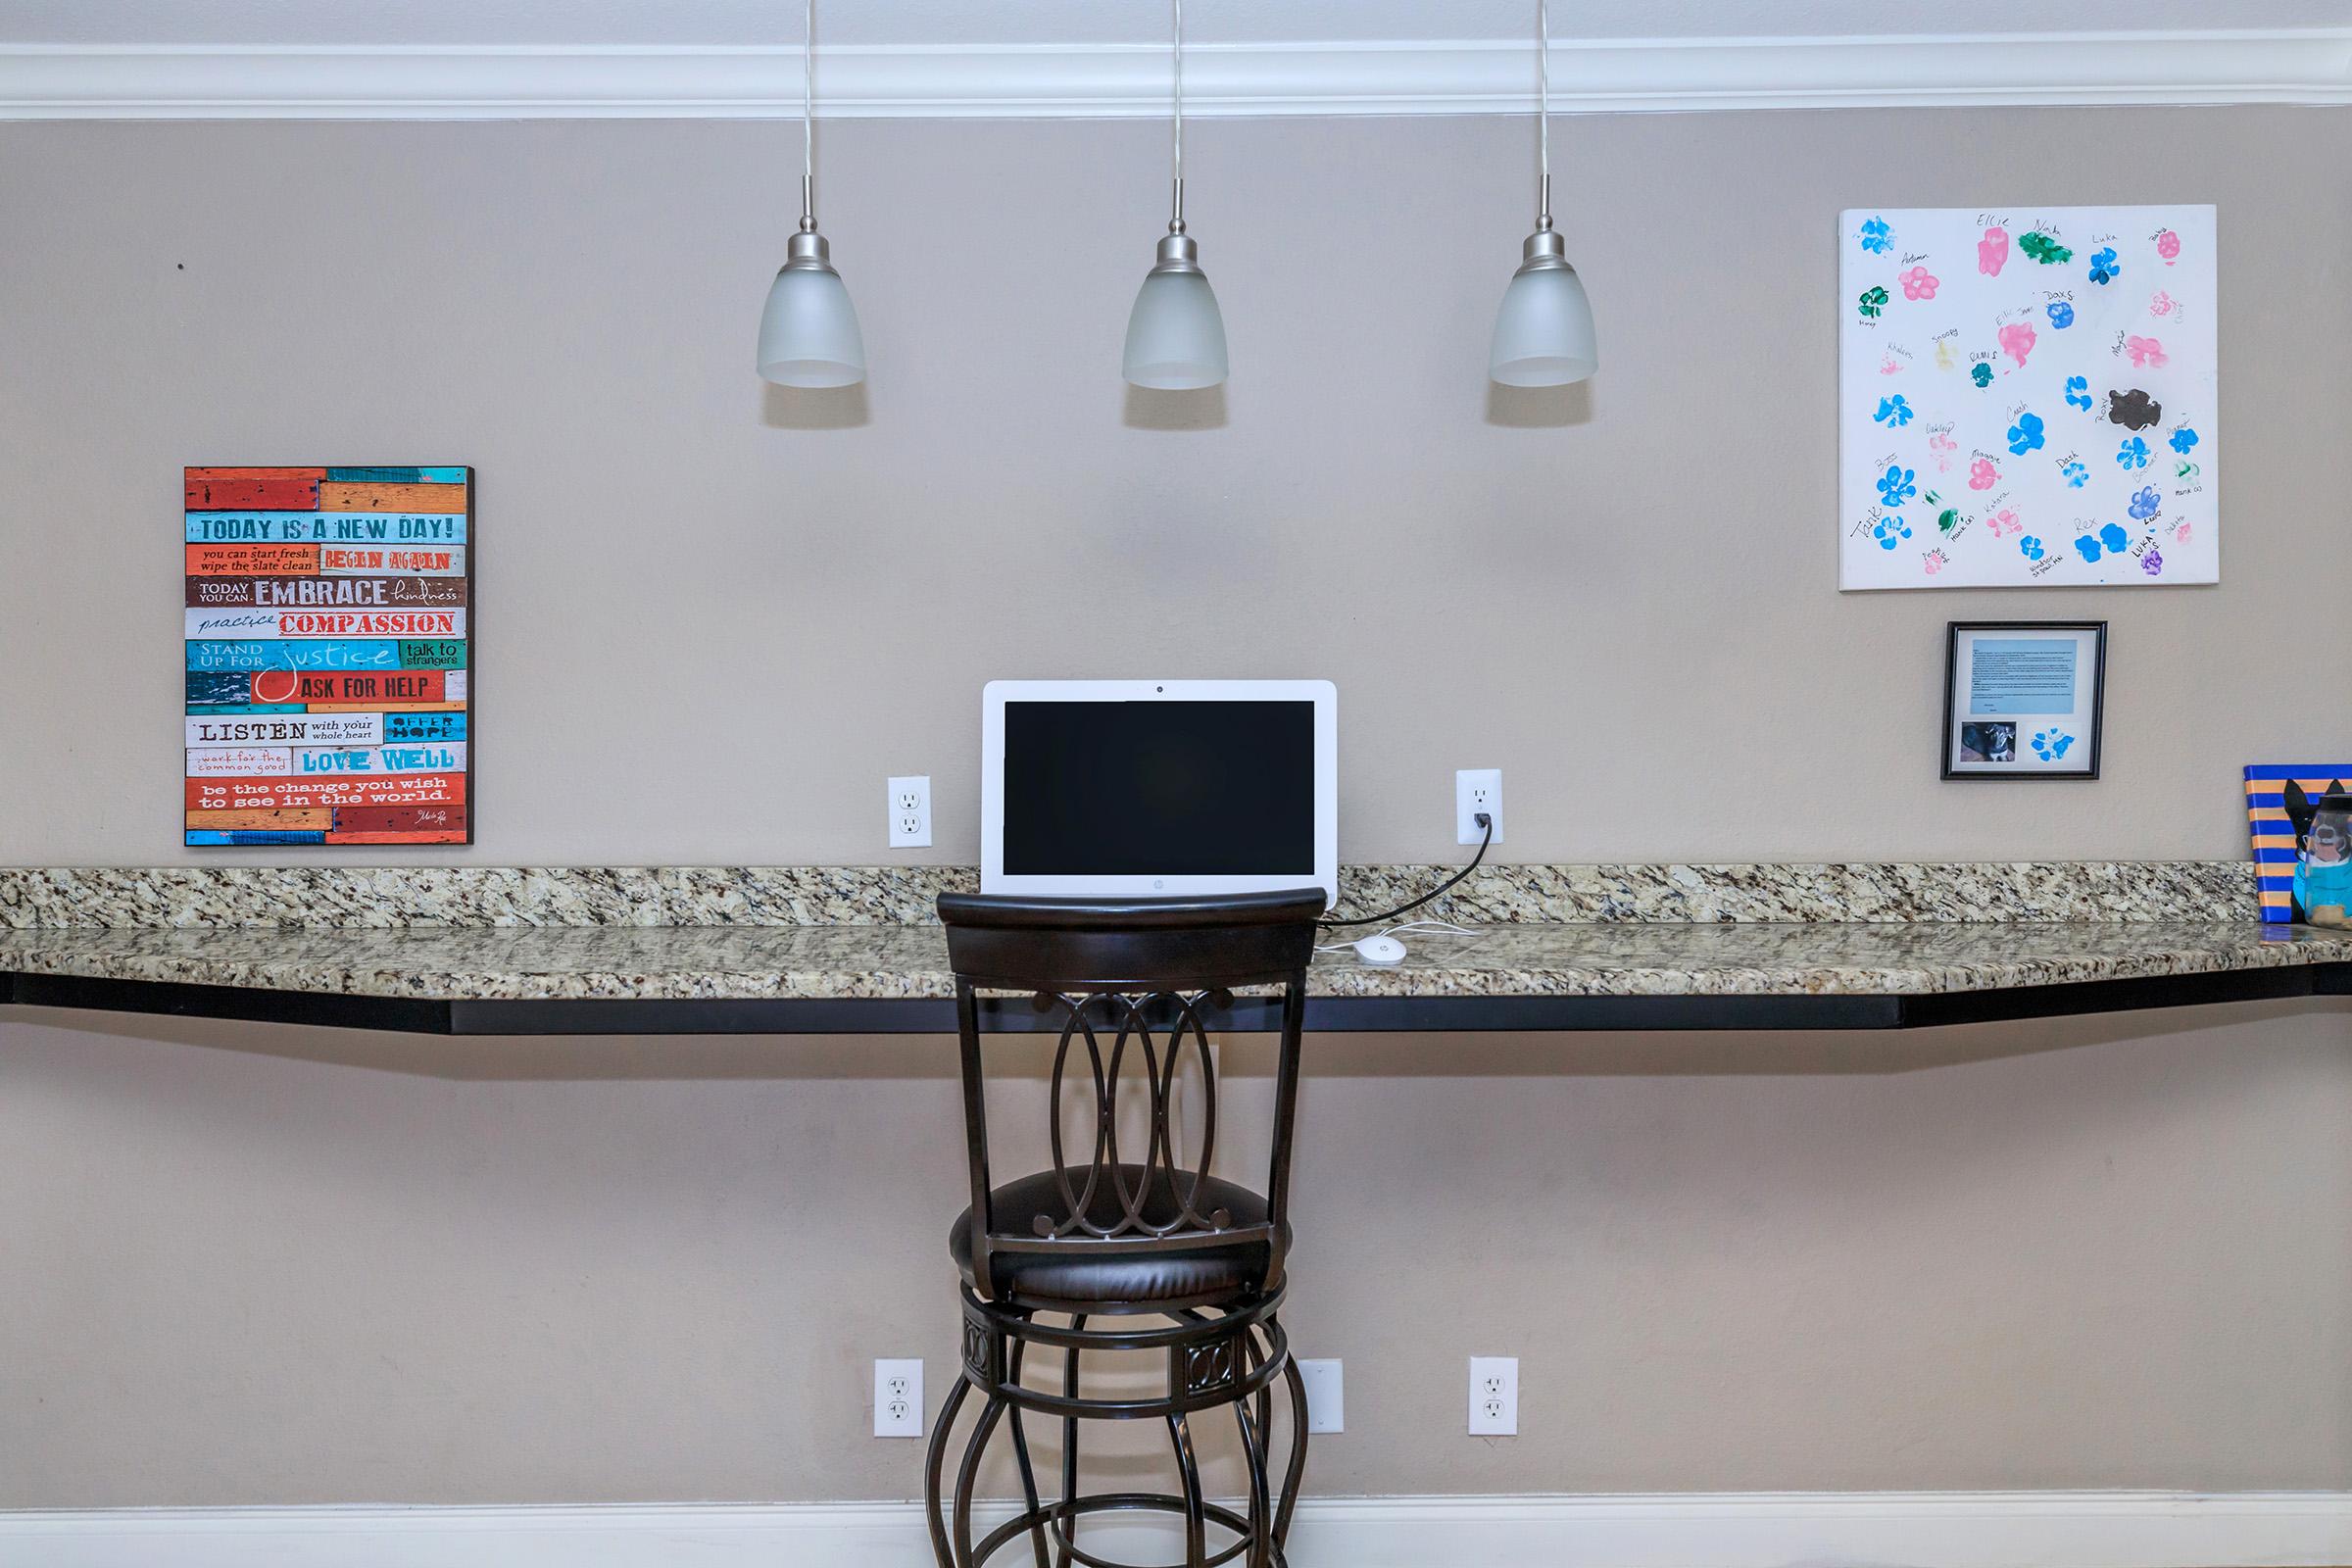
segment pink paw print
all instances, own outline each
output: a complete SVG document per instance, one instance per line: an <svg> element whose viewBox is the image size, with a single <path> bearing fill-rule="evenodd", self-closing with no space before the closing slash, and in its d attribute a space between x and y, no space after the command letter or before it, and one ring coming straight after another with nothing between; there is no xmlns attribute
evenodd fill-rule
<svg viewBox="0 0 2352 1568"><path fill-rule="evenodd" d="M1923 267L1917 266L1897 275L1906 299L1915 301L1935 298L1939 281Z"/></svg>
<svg viewBox="0 0 2352 1568"><path fill-rule="evenodd" d="M1957 450L1956 442L1949 434L1939 431L1929 436L1928 447L1933 454L1938 472L1949 472L1953 456Z"/></svg>
<svg viewBox="0 0 2352 1568"><path fill-rule="evenodd" d="M2152 316L2162 317L2169 315L2176 307L2176 303L2168 292L2160 290L2150 299L2149 312Z"/></svg>
<svg viewBox="0 0 2352 1568"><path fill-rule="evenodd" d="M2127 338L2126 351L2133 367L2160 368L2169 364L2169 357L2157 338L2132 335Z"/></svg>
<svg viewBox="0 0 2352 1568"><path fill-rule="evenodd" d="M2004 267L2010 247L2010 238L2005 228L1995 226L1987 229L1981 235L1979 243L1979 263L1981 272L1986 275L1998 275Z"/></svg>
<svg viewBox="0 0 2352 1568"><path fill-rule="evenodd" d="M1941 550L1932 550L1923 559L1923 568L1928 575L1937 574L1949 561Z"/></svg>
<svg viewBox="0 0 2352 1568"><path fill-rule="evenodd" d="M2181 243L2177 233L2168 228L2160 233L2157 240L2157 252L2167 266L2175 265L2181 249Z"/></svg>
<svg viewBox="0 0 2352 1568"><path fill-rule="evenodd" d="M1998 480L1998 473L1990 459L1979 458L1972 463L1968 487L1974 490L1989 490Z"/></svg>
<svg viewBox="0 0 2352 1568"><path fill-rule="evenodd" d="M2176 525L2174 531L2177 542L2185 544L2191 539L2192 527L2188 521L2183 520Z"/></svg>
<svg viewBox="0 0 2352 1568"><path fill-rule="evenodd" d="M2009 354L2019 368L2023 368L2037 339L2034 328L2024 323L2014 323L2001 327L1997 338L2003 351Z"/></svg>
<svg viewBox="0 0 2352 1568"><path fill-rule="evenodd" d="M2013 509L2004 508L1987 519L1987 526L1996 540L2009 537L2022 531L2023 525Z"/></svg>
<svg viewBox="0 0 2352 1568"><path fill-rule="evenodd" d="M1901 363L1890 353L1884 357L1878 372L1884 375L1893 375L1899 373L1903 368Z"/></svg>

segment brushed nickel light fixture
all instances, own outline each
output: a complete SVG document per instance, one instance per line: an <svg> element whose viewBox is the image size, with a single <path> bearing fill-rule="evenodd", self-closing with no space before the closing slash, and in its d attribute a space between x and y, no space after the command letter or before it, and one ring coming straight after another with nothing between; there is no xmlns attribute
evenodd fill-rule
<svg viewBox="0 0 2352 1568"><path fill-rule="evenodd" d="M789 241L788 258L771 284L760 319L757 361L759 374L767 381L798 388L839 388L864 380L865 357L858 318L846 287L830 262L828 241L817 231L813 195L813 71L815 0L808 0L804 67L804 139L803 211L798 231Z"/></svg>
<svg viewBox="0 0 2352 1568"><path fill-rule="evenodd" d="M1540 170L1538 224L1523 246L1523 261L1508 285L1496 318L1491 346L1490 370L1493 381L1509 386L1538 387L1565 385L1590 378L1597 368L1596 337L1590 303L1579 276L1566 259L1564 241L1552 225L1548 158L1549 75L1548 0L1538 0L1540 109Z"/></svg>
<svg viewBox="0 0 2352 1568"><path fill-rule="evenodd" d="M1123 378L1136 386L1157 390L1189 390L1218 385L1227 379L1229 368L1224 327L1215 296L1199 263L1197 242L1189 235L1184 216L1183 139L1183 0L1171 0L1174 43L1173 187L1171 221L1131 311L1123 356Z"/></svg>

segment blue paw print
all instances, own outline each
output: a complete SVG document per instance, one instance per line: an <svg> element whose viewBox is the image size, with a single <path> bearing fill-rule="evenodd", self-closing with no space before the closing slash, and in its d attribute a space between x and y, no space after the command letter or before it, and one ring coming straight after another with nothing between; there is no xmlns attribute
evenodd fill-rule
<svg viewBox="0 0 2352 1568"><path fill-rule="evenodd" d="M1974 384L1980 388L1988 387L1992 379L1992 371L1989 365L1981 362L1972 366L1971 376Z"/></svg>
<svg viewBox="0 0 2352 1568"><path fill-rule="evenodd" d="M2088 477L2088 468L2079 461L2069 461L2062 468L2062 475L2066 480L2070 487L2081 488L2086 484Z"/></svg>
<svg viewBox="0 0 2352 1568"><path fill-rule="evenodd" d="M2178 454L2185 455L2199 443L2199 437L2194 428L2184 426L2174 431L2170 438L2171 448Z"/></svg>
<svg viewBox="0 0 2352 1568"><path fill-rule="evenodd" d="M2155 517L2161 508L2161 499L2158 491L2153 486L2142 488L2134 494L2129 506L2129 514L2135 519L2146 520Z"/></svg>
<svg viewBox="0 0 2352 1568"><path fill-rule="evenodd" d="M2082 375L2072 375L2066 381L2065 400L2069 405L2087 411L2094 407L2093 400L2087 393L2087 378Z"/></svg>
<svg viewBox="0 0 2352 1568"><path fill-rule="evenodd" d="M1891 551L1897 547L1901 540L1911 537L1912 531L1905 520L1898 514L1889 514L1884 516L1873 525L1871 533L1883 549Z"/></svg>
<svg viewBox="0 0 2352 1568"><path fill-rule="evenodd" d="M1862 249L1873 254L1883 254L1891 247L1891 229L1883 218L1875 216L1861 223L1859 241Z"/></svg>
<svg viewBox="0 0 2352 1568"><path fill-rule="evenodd" d="M2138 469L2146 466L2149 459L2149 450L2143 438L2133 435L2120 445L2116 458L2117 464L2128 469Z"/></svg>
<svg viewBox="0 0 2352 1568"><path fill-rule="evenodd" d="M2033 750L2042 760L2056 760L2063 758L2074 742L2075 737L2059 730L2051 729L2035 733L2032 741Z"/></svg>
<svg viewBox="0 0 2352 1568"><path fill-rule="evenodd" d="M2074 307L2066 301L2053 301L2044 306L2052 329L2063 330L2071 326L2077 318Z"/></svg>
<svg viewBox="0 0 2352 1568"><path fill-rule="evenodd" d="M2117 253L2112 247L2104 247L2094 253L2089 260L2089 277L2092 282L2103 285L2111 281L2120 271Z"/></svg>
<svg viewBox="0 0 2352 1568"><path fill-rule="evenodd" d="M2025 535L2019 541L2021 552L2029 562L2039 562L2046 553L2041 541L2036 536Z"/></svg>
<svg viewBox="0 0 2352 1568"><path fill-rule="evenodd" d="M1891 464L1878 482L1878 488L1883 505L1890 509L1899 506L1916 495L1915 471Z"/></svg>
<svg viewBox="0 0 2352 1568"><path fill-rule="evenodd" d="M1898 394L1881 399L1874 417L1877 422L1888 424L1898 428L1910 422L1914 416L1914 412L1903 395Z"/></svg>
<svg viewBox="0 0 2352 1568"><path fill-rule="evenodd" d="M2014 455L2022 455L2044 446L2043 420L2035 414L2026 413L2007 430L2009 449Z"/></svg>
<svg viewBox="0 0 2352 1568"><path fill-rule="evenodd" d="M2102 546L2107 554L2121 554L2129 543L2129 533L2118 524L2110 523L2100 528L2095 536L2088 534L2078 537L2073 544L2085 563L2095 563L2101 558Z"/></svg>

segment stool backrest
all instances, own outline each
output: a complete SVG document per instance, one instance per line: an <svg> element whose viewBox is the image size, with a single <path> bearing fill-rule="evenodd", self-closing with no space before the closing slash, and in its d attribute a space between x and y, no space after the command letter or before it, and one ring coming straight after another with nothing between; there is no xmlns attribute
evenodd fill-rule
<svg viewBox="0 0 2352 1568"><path fill-rule="evenodd" d="M1306 971L1326 897L1317 889L1213 898L1105 902L945 894L938 901L956 980L972 1201L972 1265L978 1294L992 1298L991 1254L1087 1249L1109 1253L1142 1253L1263 1240L1268 1249L1267 1289L1281 1282ZM982 1046L977 992L1030 993L1059 1023L1048 1115L1060 1212L1037 1217L1032 1235L1005 1234L992 1216ZM1275 1111L1264 1189L1269 1211L1263 1224L1241 1224L1201 1197L1216 1142L1218 1089L1206 1031L1236 987L1276 989L1281 1004ZM1205 1102L1199 1157L1188 1163L1176 1145L1171 1113L1188 1035L1197 1053ZM1150 1128L1142 1160L1122 1156L1116 1128L1122 1069L1132 1051L1141 1060ZM1066 1150L1061 1130L1063 1086L1074 1077L1093 1094L1091 1150ZM1148 1199L1164 1182L1175 1211L1148 1212ZM1144 1167L1140 1187L1122 1172L1130 1164ZM1102 1217L1105 1193L1116 1211Z"/></svg>

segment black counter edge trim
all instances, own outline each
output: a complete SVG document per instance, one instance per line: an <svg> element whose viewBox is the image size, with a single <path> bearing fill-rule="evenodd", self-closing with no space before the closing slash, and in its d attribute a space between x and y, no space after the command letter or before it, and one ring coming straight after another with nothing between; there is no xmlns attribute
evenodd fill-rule
<svg viewBox="0 0 2352 1568"><path fill-rule="evenodd" d="M17 1004L172 1016L186 1016L430 1034L450 1034L452 1004L444 1001L284 991L244 987L20 973L12 975L7 998Z"/></svg>
<svg viewBox="0 0 2352 1568"><path fill-rule="evenodd" d="M2339 962L1917 995L1317 997L1308 1001L1308 1028L1324 1032L1775 1031L1901 1029L2243 1002L2352 995L2352 963ZM192 1016L434 1034L482 1035L632 1034L948 1034L955 1026L949 999L555 999L530 1001L388 998L0 971L0 1003L172 1016ZM1004 1033L1049 1027L1024 999L984 998L985 1026ZM1270 1030L1275 1022L1270 1001L1244 997L1216 1027L1235 1034Z"/></svg>
<svg viewBox="0 0 2352 1568"><path fill-rule="evenodd" d="M953 999L601 999L467 1000L451 1002L453 1033L461 1035L747 1034L953 1034L956 1030Z"/></svg>
<svg viewBox="0 0 2352 1568"><path fill-rule="evenodd" d="M1309 998L1306 1027L1317 1032L1492 1032L1883 1029L1900 1027L1898 999L1891 997L1760 997L1455 996L1449 997ZM659 1033L954 1033L954 1003L948 999L551 999L452 1003L451 1032L461 1035ZM982 1026L996 1033L1058 1029L1058 1023L1018 997L982 998ZM1272 1000L1244 997L1211 1023L1228 1033L1273 1032L1279 1020Z"/></svg>
<svg viewBox="0 0 2352 1568"><path fill-rule="evenodd" d="M2348 994L2352 964L2331 963L2215 971L2189 974L2056 983L2034 986L1902 996L1900 1027L1915 1028L2000 1021Z"/></svg>

